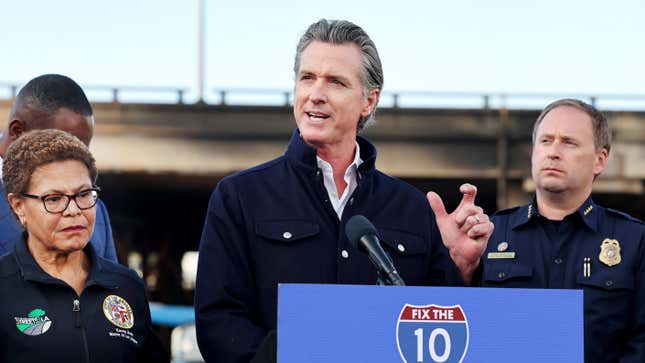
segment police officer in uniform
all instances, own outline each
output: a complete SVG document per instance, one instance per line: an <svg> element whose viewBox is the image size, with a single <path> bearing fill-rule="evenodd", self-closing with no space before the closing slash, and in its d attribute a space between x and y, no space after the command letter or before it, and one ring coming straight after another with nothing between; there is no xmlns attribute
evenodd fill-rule
<svg viewBox="0 0 645 363"><path fill-rule="evenodd" d="M549 104L537 119L533 129L532 175L537 190L530 204L500 211L492 217L495 228L483 257L483 285L490 287L552 288L557 289L581 289L584 293L584 321L585 363L614 362L645 362L645 227L642 222L624 213L595 204L591 197L593 180L605 169L610 148L610 133L605 116L592 106L576 99L562 99Z"/></svg>

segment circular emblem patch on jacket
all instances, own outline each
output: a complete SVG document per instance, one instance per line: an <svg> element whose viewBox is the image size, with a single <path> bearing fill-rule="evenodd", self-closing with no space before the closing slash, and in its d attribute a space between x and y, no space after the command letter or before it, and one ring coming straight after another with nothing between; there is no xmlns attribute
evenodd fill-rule
<svg viewBox="0 0 645 363"><path fill-rule="evenodd" d="M46 316L46 312L41 309L35 309L28 313L28 317L14 317L16 324L17 329L23 333L30 336L35 336L43 334L47 332L50 328L52 324L51 320Z"/></svg>
<svg viewBox="0 0 645 363"><path fill-rule="evenodd" d="M105 317L113 324L118 327L126 329L131 329L134 325L134 316L131 308L127 301L121 297L116 295L108 295L105 299L102 306Z"/></svg>

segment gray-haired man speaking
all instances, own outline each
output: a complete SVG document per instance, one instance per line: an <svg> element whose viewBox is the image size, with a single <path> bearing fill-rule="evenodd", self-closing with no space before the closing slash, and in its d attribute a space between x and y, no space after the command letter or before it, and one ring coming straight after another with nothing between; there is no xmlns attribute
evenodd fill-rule
<svg viewBox="0 0 645 363"><path fill-rule="evenodd" d="M462 185L463 200L455 212L447 214L439 197L433 193L429 194L430 205L421 192L403 182L382 173L375 168L376 150L370 142L356 134L373 121L383 82L382 66L375 45L361 28L347 21L320 20L309 27L298 44L294 70L295 74L294 116L297 126L285 154L276 159L225 178L218 185L211 198L201 240L195 301L198 343L206 361L229 362L269 361L275 359L276 311L278 283L300 282L315 283L374 284L377 278L368 258L353 252L344 233L345 223L354 215L363 214L377 226L384 241L396 241L396 245L385 245L403 279L410 285L468 284L493 228L486 215L474 203L476 188L470 185Z"/></svg>

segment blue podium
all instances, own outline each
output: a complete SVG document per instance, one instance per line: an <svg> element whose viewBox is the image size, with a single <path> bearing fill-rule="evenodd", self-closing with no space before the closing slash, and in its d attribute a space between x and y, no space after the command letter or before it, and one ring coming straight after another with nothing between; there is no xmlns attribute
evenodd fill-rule
<svg viewBox="0 0 645 363"><path fill-rule="evenodd" d="M352 362L388 363L405 362L450 363L471 362L494 363L515 362L583 363L583 296L580 290L509 289L434 287L294 284L280 284L278 296L278 363L333 363Z"/></svg>

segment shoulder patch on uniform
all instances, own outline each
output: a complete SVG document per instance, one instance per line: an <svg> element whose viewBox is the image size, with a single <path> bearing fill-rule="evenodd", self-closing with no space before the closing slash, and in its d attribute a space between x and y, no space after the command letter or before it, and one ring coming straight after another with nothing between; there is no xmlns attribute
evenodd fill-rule
<svg viewBox="0 0 645 363"><path fill-rule="evenodd" d="M609 208L605 208L605 209L609 214L620 217L633 222L640 224L644 224L644 222L624 212Z"/></svg>

